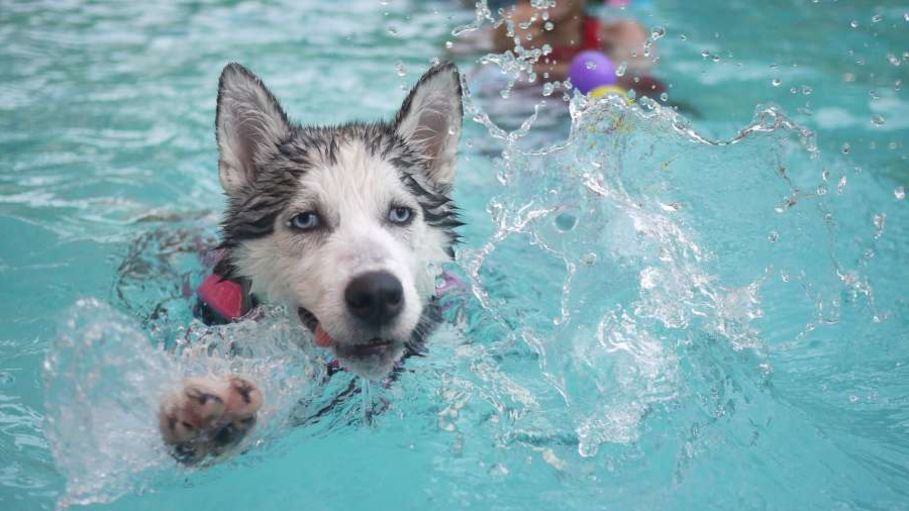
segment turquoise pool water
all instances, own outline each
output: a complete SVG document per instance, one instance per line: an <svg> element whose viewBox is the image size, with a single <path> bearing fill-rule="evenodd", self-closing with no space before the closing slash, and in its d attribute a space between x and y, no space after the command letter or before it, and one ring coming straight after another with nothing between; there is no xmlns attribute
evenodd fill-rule
<svg viewBox="0 0 909 511"><path fill-rule="evenodd" d="M416 360L396 386L349 399L319 420L291 416L297 399L315 406L344 391L350 377L315 387L319 354L287 345L301 334L275 310L259 323L190 333L199 349L176 362L151 346L183 336L190 320L181 289L201 274L196 248L215 235L221 200L212 130L216 80L224 62L241 61L262 76L298 121L320 123L389 116L408 87L474 15L451 2L355 1L344 2L2 3L0 14L0 294L0 510L31 510L79 503L94 509L909 509L909 214L907 208L909 9L895 2L640 2L625 12L658 29L659 70L681 114L644 103L632 108L616 102L573 104L571 118L559 91L547 100L526 136L504 136L483 119L514 131L532 110L521 97L475 94L469 98L456 193L468 224L456 267L472 286L425 358ZM155 446L153 415L155 392L183 371L229 369L217 351L219 336L242 341L255 357L232 365L261 376L274 401L245 454L206 470L180 469ZM363 420L371 401L385 403L385 409ZM458 58L465 73L477 59Z"/></svg>

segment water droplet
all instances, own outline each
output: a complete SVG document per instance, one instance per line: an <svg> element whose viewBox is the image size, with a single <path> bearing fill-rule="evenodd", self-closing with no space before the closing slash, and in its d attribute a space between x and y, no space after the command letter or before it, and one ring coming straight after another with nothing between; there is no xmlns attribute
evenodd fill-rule
<svg viewBox="0 0 909 511"><path fill-rule="evenodd" d="M548 82L543 85L542 92L543 96L549 96L554 92L554 88L555 88L552 82Z"/></svg>
<svg viewBox="0 0 909 511"><path fill-rule="evenodd" d="M680 34L680 40L683 41L687 41L687 36L684 34Z"/></svg>
<svg viewBox="0 0 909 511"><path fill-rule="evenodd" d="M395 37L399 34L398 33L397 29L393 26L388 26L387 28L387 32L390 36Z"/></svg>
<svg viewBox="0 0 909 511"><path fill-rule="evenodd" d="M592 61L586 61L585 63L585 67L590 70L596 69L596 63Z"/></svg>
<svg viewBox="0 0 909 511"><path fill-rule="evenodd" d="M445 44L446 49L452 49L454 45L455 44L451 41L446 41Z"/></svg>
<svg viewBox="0 0 909 511"><path fill-rule="evenodd" d="M396 73L399 77L403 77L407 75L406 67L404 63L399 61L399 62L395 64L395 67Z"/></svg>
<svg viewBox="0 0 909 511"><path fill-rule="evenodd" d="M871 21L874 23L880 22L883 18L884 17L880 14L875 14L877 15L872 16Z"/></svg>
<svg viewBox="0 0 909 511"><path fill-rule="evenodd" d="M871 118L871 122L874 124L879 126L885 124L885 120L884 117L879 114L873 114Z"/></svg>
<svg viewBox="0 0 909 511"><path fill-rule="evenodd" d="M801 89L802 94L807 96L812 94L813 90L810 86L804 85L803 85Z"/></svg>
<svg viewBox="0 0 909 511"><path fill-rule="evenodd" d="M900 58L895 55L891 53L888 53L887 58L890 64L894 66L898 66L902 63L901 62Z"/></svg>
<svg viewBox="0 0 909 511"><path fill-rule="evenodd" d="M880 98L880 96L878 92L872 89L873 90L869 90L869 95L872 100L879 100Z"/></svg>
<svg viewBox="0 0 909 511"><path fill-rule="evenodd" d="M577 222L577 218L573 215L569 213L561 213L556 217L555 222L557 228L562 232L567 232L572 230L575 226Z"/></svg>
<svg viewBox="0 0 909 511"><path fill-rule="evenodd" d="M669 97L667 92L662 92L659 97L662 102L667 102Z"/></svg>
<svg viewBox="0 0 909 511"><path fill-rule="evenodd" d="M855 29L856 27L857 29L859 25L857 20L851 20L849 24L851 28Z"/></svg>
<svg viewBox="0 0 909 511"><path fill-rule="evenodd" d="M819 184L816 191L818 196L823 196L827 194L828 189L826 184Z"/></svg>
<svg viewBox="0 0 909 511"><path fill-rule="evenodd" d="M622 62L617 68L615 72L616 76L619 77L623 77L625 73L627 68L627 64L626 62Z"/></svg>
<svg viewBox="0 0 909 511"><path fill-rule="evenodd" d="M859 401L859 397L858 396L853 394L854 395L850 395L849 398L848 397L850 403L856 403Z"/></svg>
<svg viewBox="0 0 909 511"><path fill-rule="evenodd" d="M554 25L551 21L547 21L544 25L544 29L547 31L551 31L554 29Z"/></svg>
<svg viewBox="0 0 909 511"><path fill-rule="evenodd" d="M592 265L596 263L597 259L598 258L596 253L591 252L584 254L581 258L581 262L585 264L586 265Z"/></svg>
<svg viewBox="0 0 909 511"><path fill-rule="evenodd" d="M837 192L838 194L842 194L847 184L847 179L845 175L839 179L839 180L837 184Z"/></svg>
<svg viewBox="0 0 909 511"><path fill-rule="evenodd" d="M651 39L655 41L656 40L664 36L665 34L665 28L661 26L656 26L658 27L654 27L651 33Z"/></svg>
<svg viewBox="0 0 909 511"><path fill-rule="evenodd" d="M878 213L873 216L872 221L875 228L875 233L874 238L876 239L880 238L883 233L885 225L886 215L883 213Z"/></svg>
<svg viewBox="0 0 909 511"><path fill-rule="evenodd" d="M778 78L773 78L771 81L772 86L777 87L781 85L782 81Z"/></svg>
<svg viewBox="0 0 909 511"><path fill-rule="evenodd" d="M900 186L896 187L893 192L894 196L897 200L904 200L906 196L904 186Z"/></svg>
<svg viewBox="0 0 909 511"><path fill-rule="evenodd" d="M845 155L849 154L851 147L849 143L845 141L842 147L841 152Z"/></svg>
<svg viewBox="0 0 909 511"><path fill-rule="evenodd" d="M776 230L772 231L768 234L768 240L772 243L773 243L777 242L779 238L779 234Z"/></svg>
<svg viewBox="0 0 909 511"><path fill-rule="evenodd" d="M905 21L908 22L909 22L909 12L905 12L903 16Z"/></svg>
<svg viewBox="0 0 909 511"><path fill-rule="evenodd" d="M503 477L508 475L510 471L505 465L497 463L491 466L489 470L489 475L496 477Z"/></svg>

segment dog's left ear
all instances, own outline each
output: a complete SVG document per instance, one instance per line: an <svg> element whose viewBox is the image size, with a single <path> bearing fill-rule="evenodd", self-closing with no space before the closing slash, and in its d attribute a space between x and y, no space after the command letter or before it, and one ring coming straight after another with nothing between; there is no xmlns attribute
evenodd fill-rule
<svg viewBox="0 0 909 511"><path fill-rule="evenodd" d="M398 135L419 148L430 160L429 178L440 187L448 188L454 179L456 150L460 134L463 114L462 107L462 92L459 73L455 65L451 63L435 65L423 75L408 95L394 121L394 127Z"/></svg>

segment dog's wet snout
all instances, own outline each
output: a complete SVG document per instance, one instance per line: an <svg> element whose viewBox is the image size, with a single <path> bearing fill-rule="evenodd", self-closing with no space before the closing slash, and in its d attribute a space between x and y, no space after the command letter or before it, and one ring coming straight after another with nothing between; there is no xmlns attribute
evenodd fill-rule
<svg viewBox="0 0 909 511"><path fill-rule="evenodd" d="M350 313L355 317L372 326L381 326L389 324L399 315L404 305L404 292L400 280L387 271L375 271L361 274L350 281L345 291L345 300Z"/></svg>

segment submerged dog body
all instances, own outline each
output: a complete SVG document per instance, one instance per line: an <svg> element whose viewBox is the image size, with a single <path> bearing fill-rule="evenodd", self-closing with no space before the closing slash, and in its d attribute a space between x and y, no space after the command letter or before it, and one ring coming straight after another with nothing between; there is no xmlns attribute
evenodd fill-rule
<svg viewBox="0 0 909 511"><path fill-rule="evenodd" d="M455 171L455 157L462 116L460 78L452 64L433 66L412 89L392 123L353 123L335 127L304 127L290 122L276 99L257 77L238 64L229 64L220 75L216 123L220 180L229 200L222 227L224 255L216 271L224 277L243 282L243 289L258 301L287 304L313 332L316 344L331 351L344 366L372 380L385 376L408 348L420 342L431 323L431 306L440 264L452 258L458 221L450 193ZM182 392L167 398L160 409L163 438L190 460L216 450L219 437L236 443L243 434L223 435L224 426L245 432L261 400L253 383L232 377L243 385L213 385L190 381ZM242 387L255 406L230 394ZM225 404L243 403L236 411ZM210 388L223 389L222 396ZM225 406L210 406L212 400Z"/></svg>

